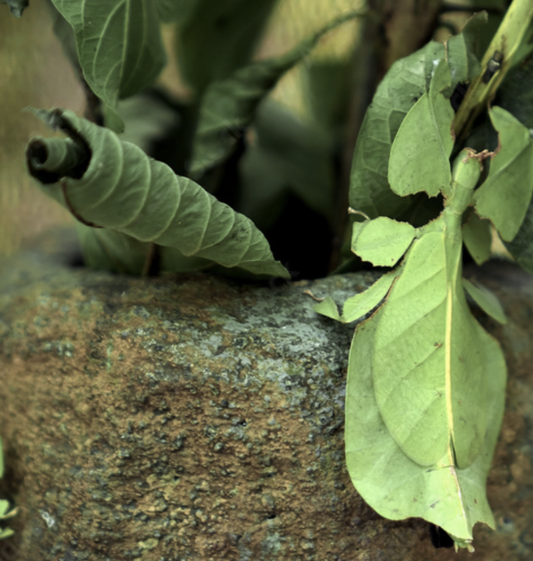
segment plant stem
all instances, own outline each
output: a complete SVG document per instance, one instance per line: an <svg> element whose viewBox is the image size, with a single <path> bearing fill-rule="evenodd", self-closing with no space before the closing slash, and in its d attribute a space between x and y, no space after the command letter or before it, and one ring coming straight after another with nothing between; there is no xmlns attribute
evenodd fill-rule
<svg viewBox="0 0 533 561"><path fill-rule="evenodd" d="M480 74L471 84L455 118L454 128L457 139L464 139L469 133L475 119L491 100L495 94L498 87L509 70L513 66L526 54L521 48L531 32L531 26L533 18L533 2L529 0L513 0L498 30L494 36L481 62L482 69Z"/></svg>

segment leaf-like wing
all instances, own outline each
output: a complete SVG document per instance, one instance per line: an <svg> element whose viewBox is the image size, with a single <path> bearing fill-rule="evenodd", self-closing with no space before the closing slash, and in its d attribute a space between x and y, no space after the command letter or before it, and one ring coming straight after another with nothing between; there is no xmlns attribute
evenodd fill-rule
<svg viewBox="0 0 533 561"><path fill-rule="evenodd" d="M196 0L186 19L177 29L176 51L180 72L188 83L200 93L213 81L227 78L238 68L248 63L260 38L277 0L256 0L252 2L248 0Z"/></svg>
<svg viewBox="0 0 533 561"><path fill-rule="evenodd" d="M447 61L441 60L436 68L430 84L429 92L422 95L403 120L391 148L389 166L389 180L392 190L401 197L423 191L432 197L449 187L451 179L451 173L449 160L454 142L451 129L454 113L449 101L441 92L451 86L450 70Z"/></svg>
<svg viewBox="0 0 533 561"><path fill-rule="evenodd" d="M415 237L416 229L408 223L396 221L386 217L379 217L372 220L353 224L352 241L352 251L358 255L364 260L370 262L376 266L385 266L390 267L394 266L407 250Z"/></svg>
<svg viewBox="0 0 533 561"><path fill-rule="evenodd" d="M79 60L85 79L95 94L101 98L113 115L118 100L134 94L153 82L166 63L166 57L160 30L157 3L150 0L97 0L74 2L70 0L52 0L54 5L73 28L76 39Z"/></svg>
<svg viewBox="0 0 533 561"><path fill-rule="evenodd" d="M506 316L501 304L497 297L489 289L478 283L473 283L467 279L463 279L463 284L467 292L483 311L492 317L497 321L503 324L507 322Z"/></svg>
<svg viewBox="0 0 533 561"><path fill-rule="evenodd" d="M379 305L384 299L397 276L399 275L399 271L391 271L381 277L371 286L367 290L347 299L344 304L342 316L339 315L337 306L331 297L327 297L321 302L315 305L313 309L318 313L335 320L345 323L350 323L359 319Z"/></svg>
<svg viewBox="0 0 533 561"><path fill-rule="evenodd" d="M411 517L421 517L444 528L455 540L458 545L467 546L472 540L472 528L479 521L494 527L494 520L486 496L485 485L502 419L504 406L506 373L504 359L497 342L484 332L481 336L482 352L480 356L487 386L487 397L484 404L488 413L487 433L483 436L482 449L474 462L467 469L459 469L454 463L450 449L430 467L422 467L404 454L390 434L382 419L375 397L372 373L372 350L376 334L377 325L381 323L380 312L357 327L350 353L346 394L346 411L345 434L347 467L354 485L363 498L381 515L391 519L401 519ZM403 405L409 407L410 400Z"/></svg>
<svg viewBox="0 0 533 561"><path fill-rule="evenodd" d="M491 254L492 237L490 221L481 218L472 210L467 220L462 229L464 242L469 252L478 265L480 265L489 259Z"/></svg>
<svg viewBox="0 0 533 561"><path fill-rule="evenodd" d="M489 113L494 126L499 134L500 148L492 158L488 177L475 194L475 207L479 215L490 220L505 241L511 241L516 236L524 219L533 194L533 143L530 131L508 112L499 107L493 107Z"/></svg>
<svg viewBox="0 0 533 561"><path fill-rule="evenodd" d="M430 41L424 48L409 56L394 63L378 87L371 104L365 115L357 141L352 165L350 185L350 207L366 213L371 219L381 215L392 217L398 217L407 211L414 202L411 197L400 197L391 191L387 177L391 145L405 116L414 104L427 91L427 83L434 68L433 61L444 59L445 55L444 44Z"/></svg>
<svg viewBox="0 0 533 561"><path fill-rule="evenodd" d="M273 258L268 243L262 234L249 219L221 203L190 179L175 175L169 167L148 157L135 145L122 141L112 131L97 126L69 111L55 110L45 114L50 124L70 135L71 139L38 140L30 143L27 153L30 173L42 183L46 192L71 210L80 221L112 229L142 241L175 248L185 255L205 258L226 267L239 267L256 274L290 277L285 268ZM78 168L69 176L61 172L64 159L61 154L53 172L42 170L54 154L48 147L59 144L84 146L90 155L84 171Z"/></svg>
<svg viewBox="0 0 533 561"><path fill-rule="evenodd" d="M430 225L420 238L414 241L406 256L402 274L393 286L381 313L379 324L376 329L373 370L376 399L385 423L398 444L409 457L421 465L429 466L438 462L452 441L457 465L464 468L472 463L481 449L486 429L486 399L483 362L483 330L470 313L461 283L462 242L460 238L458 216L447 207L442 217Z"/></svg>
<svg viewBox="0 0 533 561"><path fill-rule="evenodd" d="M337 19L289 52L282 56L254 62L237 70L229 78L212 83L205 93L200 112L199 122L194 141L192 161L190 168L192 174L196 175L226 159L233 150L242 131L250 124L254 117L258 105L288 70L309 54L320 38L332 29L354 17L355 13Z"/></svg>

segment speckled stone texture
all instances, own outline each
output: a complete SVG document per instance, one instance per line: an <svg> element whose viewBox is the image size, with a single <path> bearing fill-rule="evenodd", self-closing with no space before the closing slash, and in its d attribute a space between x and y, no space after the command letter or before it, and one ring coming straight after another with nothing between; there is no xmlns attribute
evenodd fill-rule
<svg viewBox="0 0 533 561"><path fill-rule="evenodd" d="M289 561L533 560L533 438L533 290L530 278L511 266L498 264L479 274L498 292L511 319L503 329L485 320L486 326L502 340L510 370L506 418L489 483L489 497L498 522L498 532L480 528L476 533L475 554L432 548L426 523L416 520L397 522L383 520L363 502L352 487L343 462L343 403L347 353L353 329L315 315L306 288L318 295L333 294L339 300L365 288L377 277L367 273L285 285L245 285L205 275L187 275L150 279L121 277L71 266L75 252L69 233L42 239L39 245L0 265L0 431L5 443L6 475L0 486L0 497L10 497L22 510L12 524L17 536L0 544L0 561L179 561L184 560Z"/></svg>

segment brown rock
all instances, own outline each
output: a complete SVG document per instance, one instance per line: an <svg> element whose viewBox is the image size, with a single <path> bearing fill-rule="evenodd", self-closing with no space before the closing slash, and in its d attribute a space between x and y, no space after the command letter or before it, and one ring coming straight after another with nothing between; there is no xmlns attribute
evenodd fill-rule
<svg viewBox="0 0 533 561"><path fill-rule="evenodd" d="M498 521L498 533L480 528L476 533L475 554L433 549L424 521L393 522L381 519L361 499L352 487L343 462L343 402L346 361L353 328L316 316L305 288L319 295L333 293L340 300L371 283L375 277L368 273L281 286L245 285L204 275L185 275L151 279L123 277L71 267L72 251L63 241L59 253L53 238L0 266L0 364L3 380L0 396L0 426L5 445L6 473L0 495L12 497L22 512L12 523L16 536L0 545L0 560L120 561L237 560L338 561L509 560L530 559L533 542L533 480L531 471L533 412L533 292L529 277L507 265L498 268L503 277L493 280L511 320L499 333L510 365L509 401L502 435L489 481L489 498Z"/></svg>

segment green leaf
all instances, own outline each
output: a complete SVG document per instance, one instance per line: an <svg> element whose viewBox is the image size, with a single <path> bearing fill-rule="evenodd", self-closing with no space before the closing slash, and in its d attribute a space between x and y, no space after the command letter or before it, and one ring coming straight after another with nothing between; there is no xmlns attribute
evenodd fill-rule
<svg viewBox="0 0 533 561"><path fill-rule="evenodd" d="M18 18L22 16L23 11L27 8L29 4L29 0L0 0L0 4L8 4L11 14Z"/></svg>
<svg viewBox="0 0 533 561"><path fill-rule="evenodd" d="M186 19L193 8L197 0L157 0L157 5L159 16L162 22L169 23L176 21L182 21Z"/></svg>
<svg viewBox="0 0 533 561"><path fill-rule="evenodd" d="M382 323L379 310L372 318L359 325L356 331L350 352L346 393L346 411L345 434L347 467L354 485L365 501L382 516L396 520L412 517L420 517L441 527L451 535L459 546L466 547L472 540L472 527L480 521L494 528L494 520L486 497L485 484L502 420L505 396L505 364L498 343L483 331L480 356L487 386L486 406L488 413L487 432L483 435L482 450L473 463L466 469L457 468L448 451L429 468L421 466L405 455L387 430L376 402L372 376L372 356L377 327ZM403 405L407 412L410 406L410 396Z"/></svg>
<svg viewBox="0 0 533 561"><path fill-rule="evenodd" d="M488 177L475 194L475 208L479 215L490 220L505 241L511 241L516 235L524 219L533 194L533 144L530 131L508 112L499 107L493 107L489 112L491 120L499 135L500 146L491 159L490 171Z"/></svg>
<svg viewBox="0 0 533 561"><path fill-rule="evenodd" d="M407 114L400 127L391 148L389 166L389 180L392 190L401 197L423 191L434 197L448 187L451 180L451 172L449 160L454 144L451 127L454 113L449 100L441 93L451 85L450 71L446 61L440 61L431 80L429 92L423 94Z"/></svg>
<svg viewBox="0 0 533 561"><path fill-rule="evenodd" d="M0 539L5 539L10 537L14 535L14 531L12 529L6 528L7 529L2 529L0 532Z"/></svg>
<svg viewBox="0 0 533 561"><path fill-rule="evenodd" d="M92 90L106 105L107 114L112 117L116 128L119 124L115 110L118 100L134 94L153 82L167 62L161 35L156 3L149 0L93 0L89 2L73 2L69 0L52 0L54 5L73 28L76 40L79 61L86 81Z"/></svg>
<svg viewBox="0 0 533 561"><path fill-rule="evenodd" d="M311 114L314 121L325 130L336 134L343 130L346 122L346 117L351 96L351 85L353 78L351 70L353 63L351 57L345 60L316 58L311 64L302 66L304 83Z"/></svg>
<svg viewBox="0 0 533 561"><path fill-rule="evenodd" d="M398 272L394 271L381 276L373 285L363 292L347 299L343 306L343 313L341 317L338 312L337 306L331 297L327 297L321 302L315 305L313 309L318 313L335 320L345 323L350 323L359 319L372 310L381 303L387 294L394 281L398 277Z"/></svg>
<svg viewBox="0 0 533 561"><path fill-rule="evenodd" d="M498 90L495 104L510 112L515 117L527 128L533 128L533 57L529 57L521 64L510 70ZM505 242L506 247L521 266L529 273L533 273L533 201L529 204L526 214L518 232L511 242Z"/></svg>
<svg viewBox="0 0 533 561"><path fill-rule="evenodd" d="M463 279L463 285L467 292L483 311L499 322L503 324L507 322L506 316L501 304L497 297L490 290L478 283L473 283L467 279Z"/></svg>
<svg viewBox="0 0 533 561"><path fill-rule="evenodd" d="M533 128L533 57L530 57L514 68L510 69L497 91L496 102L492 105L497 105L510 113L528 128Z"/></svg>
<svg viewBox="0 0 533 561"><path fill-rule="evenodd" d="M489 259L491 255L492 235L490 221L481 218L472 210L467 221L463 226L462 231L464 242L469 252L478 265L480 265Z"/></svg>
<svg viewBox="0 0 533 561"><path fill-rule="evenodd" d="M0 499L0 520L7 518L6 514L8 513L10 504L8 500Z"/></svg>
<svg viewBox="0 0 533 561"><path fill-rule="evenodd" d="M186 20L179 27L177 35L176 48L179 69L185 80L201 94L211 82L229 77L235 70L249 62L277 0L219 0L215 2L208 0L196 0Z"/></svg>
<svg viewBox="0 0 533 561"><path fill-rule="evenodd" d="M321 37L339 25L353 18L356 14L349 14L337 19L330 23L311 37L284 55L251 63L235 71L229 78L214 82L207 89L201 107L198 127L194 140L192 162L190 167L191 173L195 176L225 160L233 151L242 132L252 122L259 104L287 71L309 54Z"/></svg>
<svg viewBox="0 0 533 561"><path fill-rule="evenodd" d="M240 162L241 190L238 209L251 219L263 230L272 226L283 209L288 195L293 194L304 202L309 208L331 220L334 209L335 193L335 172L331 155L331 145L320 130L296 118L290 111L270 100L266 100L258 109L252 130L256 140L249 146Z"/></svg>
<svg viewBox="0 0 533 561"><path fill-rule="evenodd" d="M120 102L118 106L118 112L120 117L126 125L124 133L120 136L121 140L133 143L142 149L145 153L150 154L155 142L164 138L172 128L178 125L181 116L164 98L155 88L149 88L139 94Z"/></svg>
<svg viewBox="0 0 533 561"><path fill-rule="evenodd" d="M416 204L417 197L400 197L391 190L387 178L391 145L406 114L417 101L427 91L427 84L434 68L433 61L438 61L445 58L445 49L443 44L431 41L424 48L409 56L394 63L378 87L371 104L366 113L359 133L353 159L350 184L350 207L363 212L371 218L383 215L393 218L397 218L406 213L411 205Z"/></svg>
<svg viewBox="0 0 533 561"><path fill-rule="evenodd" d="M390 267L394 266L407 250L416 235L416 229L408 223L396 221L386 217L380 217L373 220L353 224L352 243L352 251L358 255L364 260L370 262L376 266L385 266Z"/></svg>
<svg viewBox="0 0 533 561"><path fill-rule="evenodd" d="M521 226L517 234L511 242L506 242L505 245L512 255L523 269L533 275L533 203L530 203Z"/></svg>
<svg viewBox="0 0 533 561"><path fill-rule="evenodd" d="M469 19L463 28L461 33L450 38L447 43L447 48L448 60L454 61L454 65L452 78L458 82L469 82L473 79L478 76L481 71L481 65L476 55L477 45L480 39L480 29L486 25L488 20L487 12L483 11L475 14Z"/></svg>
<svg viewBox="0 0 533 561"><path fill-rule="evenodd" d="M169 167L148 157L135 145L121 141L112 131L97 126L69 111L55 110L50 112L41 112L51 127L60 129L70 136L70 140L53 139L30 142L27 153L29 171L40 182L47 193L69 209L81 222L118 231L139 240L177 249L182 255L200 257L227 267L239 267L254 274L280 276L288 279L289 274L279 262L275 261L265 238L249 219L221 203L190 179L175 175ZM62 158L52 165L56 145L61 142L82 147L89 155L76 166L64 158L68 174L64 174Z"/></svg>

